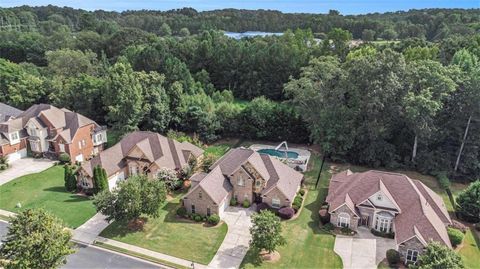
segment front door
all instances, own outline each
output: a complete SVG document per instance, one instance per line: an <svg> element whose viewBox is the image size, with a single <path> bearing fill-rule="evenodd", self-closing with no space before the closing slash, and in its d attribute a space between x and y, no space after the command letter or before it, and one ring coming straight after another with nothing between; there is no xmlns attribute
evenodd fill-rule
<svg viewBox="0 0 480 269"><path fill-rule="evenodd" d="M262 198L261 194L257 193L253 193L254 201L256 203L262 203Z"/></svg>
<svg viewBox="0 0 480 269"><path fill-rule="evenodd" d="M369 217L367 214L366 216L364 215L361 216L360 225L363 226L368 226L369 221Z"/></svg>

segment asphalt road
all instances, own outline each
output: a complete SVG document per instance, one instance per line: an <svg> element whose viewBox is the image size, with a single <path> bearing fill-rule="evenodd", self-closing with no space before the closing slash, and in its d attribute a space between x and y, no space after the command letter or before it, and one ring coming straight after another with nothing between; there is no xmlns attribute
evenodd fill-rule
<svg viewBox="0 0 480 269"><path fill-rule="evenodd" d="M107 269L112 269L129 268L134 269L159 268L163 268L158 265L128 256L109 251L98 247L77 245L77 249L76 253L72 254L67 257L67 263L60 268L67 269L92 269L96 268ZM0 238L4 238L8 230L8 224L0 220Z"/></svg>

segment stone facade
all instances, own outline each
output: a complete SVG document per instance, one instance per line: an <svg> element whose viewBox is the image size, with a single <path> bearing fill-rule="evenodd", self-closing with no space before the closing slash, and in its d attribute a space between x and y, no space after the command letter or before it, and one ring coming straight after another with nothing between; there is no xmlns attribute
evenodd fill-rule
<svg viewBox="0 0 480 269"><path fill-rule="evenodd" d="M224 208L226 203L228 204L231 198L230 194L222 201L220 205L216 204L206 193L201 187L198 187L187 197L182 198L183 205L186 209L188 213L194 213L199 214L205 216L211 215L216 214L220 216L223 212L220 212L222 207ZM192 204L194 207L196 212L193 212Z"/></svg>
<svg viewBox="0 0 480 269"><path fill-rule="evenodd" d="M232 186L233 186L233 197L236 198L239 203L241 203L245 200L248 200L250 204L253 202L253 193L252 189L253 187L254 181L246 171L242 168L240 168L230 177L230 181ZM243 187L241 183L239 186L239 181L243 181Z"/></svg>
<svg viewBox="0 0 480 269"><path fill-rule="evenodd" d="M262 202L266 203L273 208L272 199L279 199L280 201L280 206L278 207L291 207L293 201L288 200L284 195L282 192L281 192L276 188L267 193L267 194L263 196L262 201Z"/></svg>
<svg viewBox="0 0 480 269"><path fill-rule="evenodd" d="M406 262L407 252L409 250L414 250L418 251L418 256L422 254L425 250L425 247L417 237L414 237L398 245L398 250L400 254L402 261Z"/></svg>
<svg viewBox="0 0 480 269"><path fill-rule="evenodd" d="M331 215L330 222L336 226L339 226L337 225L338 221L338 217L341 213L345 213L349 215L350 219L350 224L349 228L353 230L356 230L358 226L359 218L345 205L343 205L341 206L333 212L331 212Z"/></svg>

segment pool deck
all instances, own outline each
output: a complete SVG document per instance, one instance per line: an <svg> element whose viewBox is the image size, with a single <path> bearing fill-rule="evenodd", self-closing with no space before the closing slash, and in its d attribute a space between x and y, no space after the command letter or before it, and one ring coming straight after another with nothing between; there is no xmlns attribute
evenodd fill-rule
<svg viewBox="0 0 480 269"><path fill-rule="evenodd" d="M299 154L298 158L294 159L295 160L289 159L287 163L290 167L294 168L298 166L302 171L306 171L308 164L309 159L311 155L310 151L305 149L295 148L288 147L288 151L291 151L296 153ZM278 145L274 146L272 145L258 144L254 144L250 146L250 149L257 151L263 149L275 149ZM286 150L285 147L282 147L278 150ZM281 159L285 159L283 158L278 158Z"/></svg>

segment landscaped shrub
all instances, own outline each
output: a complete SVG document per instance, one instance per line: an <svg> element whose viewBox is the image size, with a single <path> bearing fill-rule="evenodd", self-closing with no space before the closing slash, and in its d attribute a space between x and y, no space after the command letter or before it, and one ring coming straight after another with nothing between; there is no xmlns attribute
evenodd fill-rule
<svg viewBox="0 0 480 269"><path fill-rule="evenodd" d="M70 156L66 153L60 153L58 158L59 160L62 164L69 163L71 159L70 160Z"/></svg>
<svg viewBox="0 0 480 269"><path fill-rule="evenodd" d="M400 256L398 251L394 249L388 249L386 253L386 257L390 265L394 265L400 262Z"/></svg>
<svg viewBox="0 0 480 269"><path fill-rule="evenodd" d="M197 215L194 216L194 221L199 222L201 222L203 218L201 217L203 216Z"/></svg>
<svg viewBox="0 0 480 269"><path fill-rule="evenodd" d="M212 224L213 225L217 225L220 221L220 217L218 215L214 214L209 217L208 218L208 223Z"/></svg>
<svg viewBox="0 0 480 269"><path fill-rule="evenodd" d="M334 230L335 226L331 223L328 223L324 225L323 224L322 229L329 232L330 231Z"/></svg>
<svg viewBox="0 0 480 269"><path fill-rule="evenodd" d="M295 210L293 208L289 207L284 207L278 210L278 215L283 219L290 219L294 216L295 212Z"/></svg>
<svg viewBox="0 0 480 269"><path fill-rule="evenodd" d="M447 231L449 238L453 247L455 247L461 244L463 240L464 236L464 234L459 230L452 228L448 228Z"/></svg>
<svg viewBox="0 0 480 269"><path fill-rule="evenodd" d="M245 208L249 208L250 206L250 202L246 199L245 199L242 204L243 207Z"/></svg>
<svg viewBox="0 0 480 269"><path fill-rule="evenodd" d="M2 170L6 170L9 166L7 157L3 156L0 156L0 171Z"/></svg>
<svg viewBox="0 0 480 269"><path fill-rule="evenodd" d="M184 207L180 207L176 210L176 214L179 216L185 217L187 213L187 211Z"/></svg>
<svg viewBox="0 0 480 269"><path fill-rule="evenodd" d="M306 195L305 194L305 190L304 189L300 189L298 193L302 196Z"/></svg>
<svg viewBox="0 0 480 269"><path fill-rule="evenodd" d="M456 220L452 220L452 228L454 228L461 231L461 232L465 234L467 232L468 228L467 226L460 222Z"/></svg>
<svg viewBox="0 0 480 269"><path fill-rule="evenodd" d="M320 220L322 224L325 224L330 222L330 214L329 214L327 209L320 209L319 212Z"/></svg>
<svg viewBox="0 0 480 269"><path fill-rule="evenodd" d="M263 210L269 210L270 208L270 206L266 203L261 203L257 205L257 212L259 212Z"/></svg>
<svg viewBox="0 0 480 269"><path fill-rule="evenodd" d="M381 232L376 230L372 228L370 232L376 236L387 238L389 238L394 239L395 235L395 233L391 232L387 233L385 232Z"/></svg>
<svg viewBox="0 0 480 269"><path fill-rule="evenodd" d="M341 229L341 233L347 235L351 235L353 231L351 231L353 230L347 227L342 227Z"/></svg>
<svg viewBox="0 0 480 269"><path fill-rule="evenodd" d="M238 202L237 201L235 198L232 198L230 201L230 206L236 206Z"/></svg>
<svg viewBox="0 0 480 269"><path fill-rule="evenodd" d="M301 196L297 195L294 199L293 204L292 202L292 207L295 211L296 212L300 209L303 201L303 198Z"/></svg>

